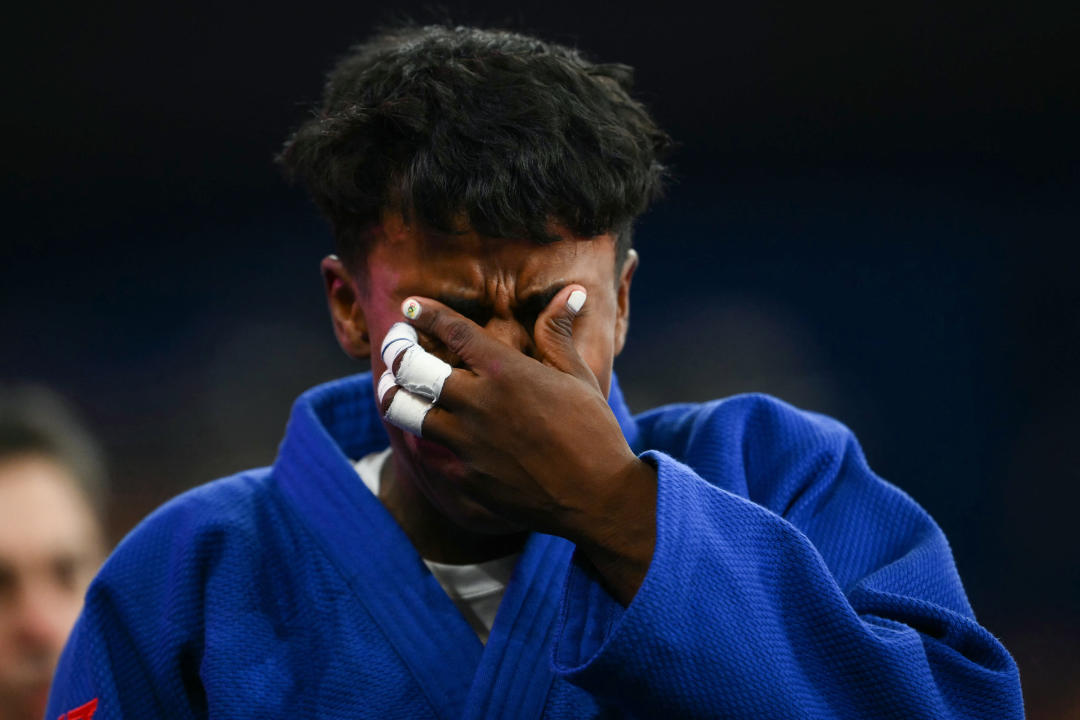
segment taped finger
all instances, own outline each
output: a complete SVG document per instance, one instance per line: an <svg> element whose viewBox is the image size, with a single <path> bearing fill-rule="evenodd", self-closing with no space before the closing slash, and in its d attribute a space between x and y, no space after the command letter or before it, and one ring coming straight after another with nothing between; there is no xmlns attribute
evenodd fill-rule
<svg viewBox="0 0 1080 720"><path fill-rule="evenodd" d="M438 401L446 378L450 376L452 368L448 363L429 353L417 344L411 344L401 354L397 369L394 373L397 384L409 391L430 399L434 402Z"/></svg>
<svg viewBox="0 0 1080 720"><path fill-rule="evenodd" d="M386 370L381 374L377 387L377 396L380 409L383 407L385 398L388 391L396 385L393 374L390 370Z"/></svg>
<svg viewBox="0 0 1080 720"><path fill-rule="evenodd" d="M422 437L422 427L424 419L433 406L431 401L409 392L403 388L399 388L392 398L389 406L384 415L384 419L391 424L418 437Z"/></svg>
<svg viewBox="0 0 1080 720"><path fill-rule="evenodd" d="M385 367L391 368L396 357L410 345L415 345L418 341L417 331L410 325L404 322L399 322L392 325L384 337L381 349L381 354Z"/></svg>

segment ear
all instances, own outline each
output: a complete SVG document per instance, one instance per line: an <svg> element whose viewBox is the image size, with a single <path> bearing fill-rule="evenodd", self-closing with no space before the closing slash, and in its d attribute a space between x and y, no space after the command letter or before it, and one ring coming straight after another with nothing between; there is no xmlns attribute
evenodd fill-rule
<svg viewBox="0 0 1080 720"><path fill-rule="evenodd" d="M346 354L355 359L370 358L371 348L366 318L361 303L361 290L352 274L348 270L343 262L335 255L330 255L322 260L321 267L330 314L335 334L340 345Z"/></svg>
<svg viewBox="0 0 1080 720"><path fill-rule="evenodd" d="M625 344L629 323L630 299L630 289L633 276L639 262L639 254L633 249L629 249L625 260L620 271L619 282L617 290L617 309L614 344L614 355L620 354Z"/></svg>

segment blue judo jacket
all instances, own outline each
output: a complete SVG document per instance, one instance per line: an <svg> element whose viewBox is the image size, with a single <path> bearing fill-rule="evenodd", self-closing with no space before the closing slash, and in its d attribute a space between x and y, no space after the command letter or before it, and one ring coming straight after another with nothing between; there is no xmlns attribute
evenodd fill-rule
<svg viewBox="0 0 1080 720"><path fill-rule="evenodd" d="M275 464L194 488L155 511L118 546L93 583L56 675L47 718L68 720L126 718L904 718L1018 718L1024 716L1017 667L1003 646L975 621L942 531L910 497L871 472L852 433L837 422L760 395L663 407L631 418L614 381L610 403L632 448L658 469L657 540L648 576L625 609L607 593L568 540L533 534L512 576L487 644L483 645L425 566L404 533L358 478L351 461L389 444L373 400L372 377L365 373L314 388L298 398Z"/></svg>

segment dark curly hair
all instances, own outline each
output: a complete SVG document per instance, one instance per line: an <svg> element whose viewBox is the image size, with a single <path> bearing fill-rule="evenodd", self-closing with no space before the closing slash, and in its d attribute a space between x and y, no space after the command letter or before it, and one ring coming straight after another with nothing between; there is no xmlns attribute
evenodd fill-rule
<svg viewBox="0 0 1080 720"><path fill-rule="evenodd" d="M500 238L526 238L541 244L557 240L552 223L584 238L615 231L620 262L629 247L632 221L660 194L666 170L661 161L672 143L639 102L629 97L633 69L626 65L592 63L570 48L508 31L442 26L408 27L385 30L351 50L329 73L320 109L289 138L277 159L290 178L302 180L331 225L338 252L349 263L363 263L370 233L384 211L399 211L406 220L449 235L470 228L483 235Z"/></svg>

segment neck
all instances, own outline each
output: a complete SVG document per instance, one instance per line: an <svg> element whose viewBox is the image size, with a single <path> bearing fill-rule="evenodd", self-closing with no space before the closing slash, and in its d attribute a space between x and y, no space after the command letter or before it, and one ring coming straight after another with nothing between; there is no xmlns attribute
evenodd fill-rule
<svg viewBox="0 0 1080 720"><path fill-rule="evenodd" d="M397 466L396 455L392 454L388 462L384 463L380 474L379 499L404 531L423 559L446 564L475 564L506 556L521 551L528 533L523 531L506 534L493 534L470 531L453 522L437 509L423 493L418 491L413 483L402 479L407 477Z"/></svg>

